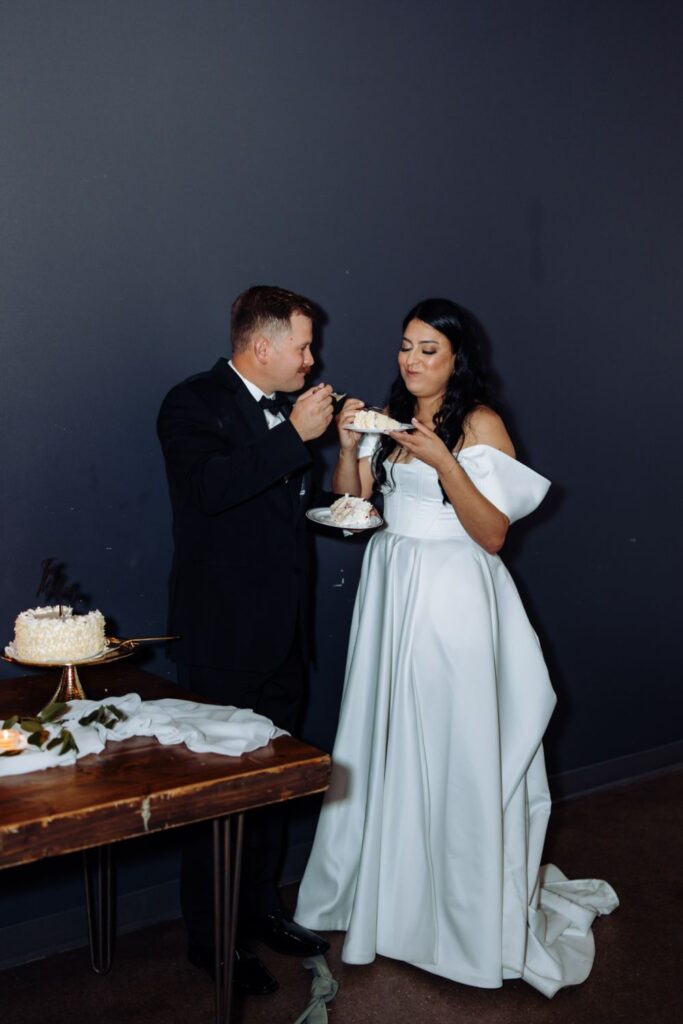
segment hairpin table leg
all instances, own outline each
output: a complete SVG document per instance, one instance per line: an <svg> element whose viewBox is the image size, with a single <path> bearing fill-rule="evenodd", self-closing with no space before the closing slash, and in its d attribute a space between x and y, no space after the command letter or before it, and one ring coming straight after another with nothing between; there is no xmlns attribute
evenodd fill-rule
<svg viewBox="0 0 683 1024"><path fill-rule="evenodd" d="M105 974L110 970L112 962L113 934L114 927L113 912L113 881L111 865L111 847L107 845L84 851L84 874L91 963L93 971L98 974Z"/></svg>
<svg viewBox="0 0 683 1024"><path fill-rule="evenodd" d="M214 912L215 977L215 1024L230 1024L232 980L233 974L242 846L244 825L243 814L238 814L236 824L236 839L234 852L231 863L230 834L230 816L217 819L213 821L213 890Z"/></svg>

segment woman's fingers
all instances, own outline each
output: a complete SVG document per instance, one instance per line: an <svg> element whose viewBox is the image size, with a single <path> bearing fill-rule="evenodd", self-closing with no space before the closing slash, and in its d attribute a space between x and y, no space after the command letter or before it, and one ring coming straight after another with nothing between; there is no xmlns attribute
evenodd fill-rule
<svg viewBox="0 0 683 1024"><path fill-rule="evenodd" d="M436 466L442 455L442 450L445 446L434 430L424 426L420 421L413 419L415 429L412 433L404 432L390 432L390 435L395 442L413 456L429 465Z"/></svg>
<svg viewBox="0 0 683 1024"><path fill-rule="evenodd" d="M348 428L352 426L356 413L366 405L362 400L354 398L348 398L344 403L340 411L337 415L336 420L340 445L343 449L352 450L357 448L359 444L361 435L357 432Z"/></svg>
<svg viewBox="0 0 683 1024"><path fill-rule="evenodd" d="M422 423L417 418L413 417L411 421L416 430L421 433L425 436L429 437L434 435L435 431L433 429L426 426Z"/></svg>
<svg viewBox="0 0 683 1024"><path fill-rule="evenodd" d="M341 411L343 415L345 412L353 410L354 412L365 407L365 404L362 400L354 398L348 398L344 403Z"/></svg>
<svg viewBox="0 0 683 1024"><path fill-rule="evenodd" d="M337 419L340 424L344 424L353 420L357 411L364 408L364 402L358 399L351 398L346 400L346 401L337 415Z"/></svg>
<svg viewBox="0 0 683 1024"><path fill-rule="evenodd" d="M415 428L414 432L402 431L387 431L390 437L403 447L412 452L416 451L416 445L422 447L425 440L430 441L435 437L435 432L423 424L414 417L411 421Z"/></svg>
<svg viewBox="0 0 683 1024"><path fill-rule="evenodd" d="M421 446L421 441L417 441L406 432L388 432L390 437L400 446L414 454Z"/></svg>

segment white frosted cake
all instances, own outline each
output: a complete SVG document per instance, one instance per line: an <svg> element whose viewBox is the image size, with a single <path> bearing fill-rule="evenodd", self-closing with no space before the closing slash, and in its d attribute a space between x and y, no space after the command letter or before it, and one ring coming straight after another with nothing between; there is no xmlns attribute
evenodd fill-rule
<svg viewBox="0 0 683 1024"><path fill-rule="evenodd" d="M382 431L394 430L402 425L398 421L380 412L370 409L365 409L357 411L351 426L360 429L368 429Z"/></svg>
<svg viewBox="0 0 683 1024"><path fill-rule="evenodd" d="M71 607L63 605L31 609L21 612L16 620L14 640L6 649L7 654L23 661L41 663L66 663L97 656L105 648L105 618L98 609L82 615L74 615Z"/></svg>
<svg viewBox="0 0 683 1024"><path fill-rule="evenodd" d="M333 522L337 525L352 529L367 527L369 523L375 516L374 509L371 503L357 497L346 495L336 500L330 507L330 515Z"/></svg>

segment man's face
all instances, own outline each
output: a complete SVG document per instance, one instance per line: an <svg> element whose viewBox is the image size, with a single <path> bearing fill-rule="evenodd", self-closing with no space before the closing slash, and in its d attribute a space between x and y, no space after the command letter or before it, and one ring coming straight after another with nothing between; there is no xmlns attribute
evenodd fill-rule
<svg viewBox="0 0 683 1024"><path fill-rule="evenodd" d="M290 317L290 329L272 338L270 344L269 372L273 382L274 391L293 392L303 388L307 376L315 362L311 352L311 346L313 335L313 328L311 319L303 314L295 313Z"/></svg>

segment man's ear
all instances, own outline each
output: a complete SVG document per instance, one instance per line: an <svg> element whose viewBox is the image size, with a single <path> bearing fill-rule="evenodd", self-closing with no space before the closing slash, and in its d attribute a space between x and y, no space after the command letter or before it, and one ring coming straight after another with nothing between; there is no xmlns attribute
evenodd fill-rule
<svg viewBox="0 0 683 1024"><path fill-rule="evenodd" d="M272 345L269 339L264 335L257 335L253 341L253 350L256 361L261 365L265 366L269 361L272 349Z"/></svg>

